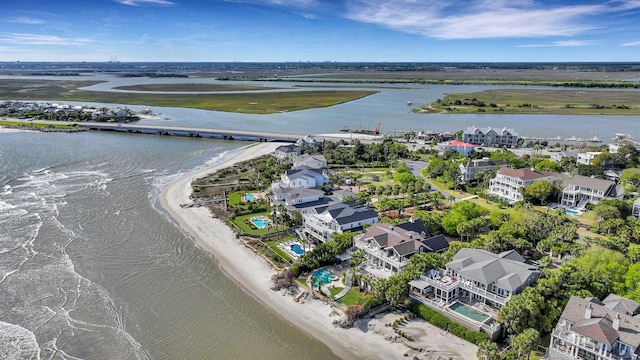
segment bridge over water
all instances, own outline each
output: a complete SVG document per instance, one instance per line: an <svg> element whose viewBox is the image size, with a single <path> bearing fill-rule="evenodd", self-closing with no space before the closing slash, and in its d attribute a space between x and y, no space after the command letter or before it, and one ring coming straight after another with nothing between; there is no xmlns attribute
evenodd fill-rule
<svg viewBox="0 0 640 360"><path fill-rule="evenodd" d="M148 134L208 138L216 139L254 141L259 142L274 141L293 142L305 136L300 134L280 133L276 132L254 131L223 129L184 127L147 125L143 125L127 123L78 123L78 126L84 127L93 130Z"/></svg>

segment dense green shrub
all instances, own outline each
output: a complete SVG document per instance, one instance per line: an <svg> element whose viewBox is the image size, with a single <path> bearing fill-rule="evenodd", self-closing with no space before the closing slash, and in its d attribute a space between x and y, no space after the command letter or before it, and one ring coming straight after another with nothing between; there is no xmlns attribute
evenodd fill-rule
<svg viewBox="0 0 640 360"><path fill-rule="evenodd" d="M467 328L457 323L452 321L442 314L430 308L423 304L413 303L411 305L411 311L419 317L432 324L457 336L474 344L478 345L483 342L491 340L488 334L467 329Z"/></svg>

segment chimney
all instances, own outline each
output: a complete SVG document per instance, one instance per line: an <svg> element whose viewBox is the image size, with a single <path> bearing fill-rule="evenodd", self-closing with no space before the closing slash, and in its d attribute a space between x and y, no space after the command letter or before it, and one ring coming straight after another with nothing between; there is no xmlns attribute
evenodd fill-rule
<svg viewBox="0 0 640 360"><path fill-rule="evenodd" d="M590 302L585 309L585 319L591 319L592 315L592 306Z"/></svg>
<svg viewBox="0 0 640 360"><path fill-rule="evenodd" d="M620 315L621 314L617 313L615 318L614 318L612 326L615 330L619 330L620 326L620 319L621 321Z"/></svg>

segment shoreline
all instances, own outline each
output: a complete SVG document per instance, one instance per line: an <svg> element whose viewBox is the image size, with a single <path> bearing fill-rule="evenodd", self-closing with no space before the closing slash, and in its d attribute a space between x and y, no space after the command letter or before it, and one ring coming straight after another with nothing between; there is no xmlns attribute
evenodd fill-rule
<svg viewBox="0 0 640 360"><path fill-rule="evenodd" d="M326 345L337 356L344 360L371 359L396 359L411 356L420 356L426 359L441 355L451 358L475 358L476 347L459 339L451 339L451 335L426 323L428 329L417 336L423 335L425 341L416 341L415 346L426 350L426 357L402 343L392 329L384 324L402 315L390 314L360 321L352 329L342 329L331 324L338 317L334 308L325 302L311 298L302 304L293 301L292 296L284 294L284 290L276 292L271 289L273 271L262 258L239 241L233 232L224 222L211 216L207 208L201 207L181 207L180 204L190 203L191 185L192 180L252 158L271 153L282 143L258 143L243 147L220 163L201 171L184 176L165 185L160 193L160 205L182 230L190 236L197 246L215 257L221 270L235 282L241 289L282 318ZM469 353L463 355L457 352L460 347L469 349ZM433 337L438 337L437 332L443 337L439 342ZM300 311L297 307L304 307L304 311Z"/></svg>

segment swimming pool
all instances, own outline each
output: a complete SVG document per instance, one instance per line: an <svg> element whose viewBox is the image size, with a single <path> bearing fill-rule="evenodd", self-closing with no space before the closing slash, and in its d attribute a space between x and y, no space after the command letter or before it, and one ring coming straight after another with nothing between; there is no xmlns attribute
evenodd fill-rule
<svg viewBox="0 0 640 360"><path fill-rule="evenodd" d="M579 216L581 213L578 211L574 210L565 208L565 213L570 214L568 215Z"/></svg>
<svg viewBox="0 0 640 360"><path fill-rule="evenodd" d="M269 219L265 217L257 217L255 218L251 218L250 221L259 229L263 229L267 227L269 223Z"/></svg>
<svg viewBox="0 0 640 360"><path fill-rule="evenodd" d="M462 303L457 302L451 306L450 309L466 317L479 322L482 322L490 316L477 310Z"/></svg>
<svg viewBox="0 0 640 360"><path fill-rule="evenodd" d="M311 277L315 276L317 279L314 284L315 286L319 286L320 285L320 281L322 281L325 286L333 281L338 279L338 276L335 275L328 270L326 269L319 269L321 270L317 270L311 274Z"/></svg>
<svg viewBox="0 0 640 360"><path fill-rule="evenodd" d="M303 255L305 252L301 245L296 243L297 244L292 244L290 247L293 252L298 255Z"/></svg>
<svg viewBox="0 0 640 360"><path fill-rule="evenodd" d="M244 194L243 199L245 202L249 202L254 199L254 194L250 193L246 193L248 194Z"/></svg>

